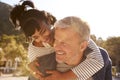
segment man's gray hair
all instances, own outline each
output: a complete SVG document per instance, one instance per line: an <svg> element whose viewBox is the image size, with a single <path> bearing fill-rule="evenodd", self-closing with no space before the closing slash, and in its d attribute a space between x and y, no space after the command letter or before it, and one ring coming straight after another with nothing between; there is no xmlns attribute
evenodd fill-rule
<svg viewBox="0 0 120 80"><path fill-rule="evenodd" d="M88 42L90 35L90 29L88 25L87 26L86 22L82 21L79 17L71 16L67 17L66 17L56 22L54 26L56 29L56 27L63 28L74 27L72 28L76 30L76 32L78 32L80 36L83 40L87 40Z"/></svg>

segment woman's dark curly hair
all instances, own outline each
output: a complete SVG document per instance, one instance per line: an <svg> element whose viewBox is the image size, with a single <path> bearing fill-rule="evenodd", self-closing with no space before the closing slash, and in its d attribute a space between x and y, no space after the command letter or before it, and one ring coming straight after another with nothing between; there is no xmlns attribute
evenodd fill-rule
<svg viewBox="0 0 120 80"><path fill-rule="evenodd" d="M34 6L33 2L29 1L26 0L25 2L24 0L22 4L15 5L15 6L11 12L10 13L10 18L15 27L15 28L20 27L23 31L25 33L26 37L28 37L34 34L35 30L35 29L40 30L44 27L41 27L41 26L43 22L49 25L48 27L50 27L52 24L53 26L56 21L56 18L52 15L49 13L45 11L41 11L34 8ZM27 9L28 7L32 9Z"/></svg>

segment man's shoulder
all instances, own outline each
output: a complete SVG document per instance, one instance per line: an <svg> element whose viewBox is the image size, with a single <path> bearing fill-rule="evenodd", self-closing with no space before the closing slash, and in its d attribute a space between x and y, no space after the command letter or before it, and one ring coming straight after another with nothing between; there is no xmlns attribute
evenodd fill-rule
<svg viewBox="0 0 120 80"><path fill-rule="evenodd" d="M99 47L101 55L102 55L104 62L105 65L111 63L111 60L107 51L107 50L101 47Z"/></svg>

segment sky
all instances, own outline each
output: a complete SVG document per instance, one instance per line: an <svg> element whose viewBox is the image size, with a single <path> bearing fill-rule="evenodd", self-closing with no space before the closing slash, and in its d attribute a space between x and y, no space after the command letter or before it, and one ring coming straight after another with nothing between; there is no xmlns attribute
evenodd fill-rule
<svg viewBox="0 0 120 80"><path fill-rule="evenodd" d="M79 17L86 22L87 22L90 27L91 31L91 34L93 34L98 38L100 37L105 40L110 37L116 37L120 36L120 29L119 31L120 25L120 0L32 0L37 9L42 10L48 11L49 12L55 16L58 20L67 16L77 16ZM2 2L4 2L13 6L19 2L21 0L0 0Z"/></svg>

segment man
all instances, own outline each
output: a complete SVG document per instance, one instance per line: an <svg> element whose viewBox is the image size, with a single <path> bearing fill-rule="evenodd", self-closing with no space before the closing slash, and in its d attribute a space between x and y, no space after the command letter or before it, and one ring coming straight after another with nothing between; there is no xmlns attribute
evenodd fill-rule
<svg viewBox="0 0 120 80"><path fill-rule="evenodd" d="M64 63L66 64L74 67L81 63L85 60L85 57L83 56L86 56L90 53L86 54L85 55L85 51L88 50L88 43L90 39L90 30L87 24L80 19L80 18L72 16L68 17L67 17L60 20L56 22L54 26L55 26L55 39L54 46L56 54L56 61L59 63ZM107 53L104 49L100 48L100 51L102 56L104 60L104 67L95 74L88 79L89 80L112 80L111 69L111 62ZM60 77L60 76L65 79L61 79L64 80L69 80L68 77L64 76L64 73L62 74L56 71L49 71L47 72L53 74L43 79L48 80L55 80L55 78L59 78L56 80L61 80ZM84 80L79 77L77 78L73 77L73 78L70 79L72 80L76 80L76 79L80 80ZM92 66L94 67L93 65L89 65L83 68L88 68ZM89 75L89 70L88 73ZM85 72L80 72L83 73ZM90 55L89 57L91 57Z"/></svg>

